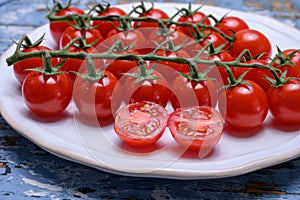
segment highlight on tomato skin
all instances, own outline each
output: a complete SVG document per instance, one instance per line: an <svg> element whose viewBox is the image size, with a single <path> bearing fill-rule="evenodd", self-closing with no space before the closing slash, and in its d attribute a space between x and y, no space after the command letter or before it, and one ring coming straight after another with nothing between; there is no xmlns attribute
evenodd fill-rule
<svg viewBox="0 0 300 200"><path fill-rule="evenodd" d="M166 127L167 123L168 114L166 109L160 105L152 102L146 101L128 104L124 106L116 113L115 120L114 129L116 133L124 143L134 147L143 147L150 146L156 143L160 138L164 132Z"/></svg>
<svg viewBox="0 0 300 200"><path fill-rule="evenodd" d="M214 108L207 106L194 106L181 108L176 109L170 116L168 120L168 126L171 133L174 139L177 143L188 151L198 151L198 157L203 158L207 156L213 149L220 139L223 132L224 121L220 113Z"/></svg>

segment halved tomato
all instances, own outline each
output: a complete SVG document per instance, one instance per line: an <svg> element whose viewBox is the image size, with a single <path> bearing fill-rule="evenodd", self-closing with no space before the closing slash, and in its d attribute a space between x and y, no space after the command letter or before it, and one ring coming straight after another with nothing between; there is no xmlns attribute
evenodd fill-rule
<svg viewBox="0 0 300 200"><path fill-rule="evenodd" d="M155 103L146 101L129 104L120 109L116 114L115 120L114 129L117 135L127 144L131 146L138 147L143 147L153 145L162 135L166 127L168 115L166 109L160 105Z"/></svg>
<svg viewBox="0 0 300 200"><path fill-rule="evenodd" d="M214 108L207 106L194 106L192 107L178 108L171 114L168 120L168 126L173 137L178 144L182 146L188 150L198 151L199 158L203 158L208 155L218 142L222 134L223 130L224 121L220 113Z"/></svg>

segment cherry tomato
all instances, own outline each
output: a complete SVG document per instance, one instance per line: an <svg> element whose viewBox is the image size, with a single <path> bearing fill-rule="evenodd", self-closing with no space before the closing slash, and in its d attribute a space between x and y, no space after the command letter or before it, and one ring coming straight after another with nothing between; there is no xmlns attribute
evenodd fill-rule
<svg viewBox="0 0 300 200"><path fill-rule="evenodd" d="M31 68L42 68L43 66L43 62L42 58L29 58L18 62L13 65L13 68L14 74L17 80L22 84L25 78L30 71L25 70ZM24 48L22 51L23 52L35 52L39 51L46 50L50 51L51 49L47 47L43 46L37 46L35 47ZM58 59L56 58L52 58L51 61L52 66L56 66L58 63Z"/></svg>
<svg viewBox="0 0 300 200"><path fill-rule="evenodd" d="M82 72L86 70L86 64L85 60L73 58L68 58L60 70L63 71L68 72L71 79L74 84L74 82L77 76L74 72ZM92 54L93 53L97 53L97 52L93 47L89 48L78 48L74 46L72 46L67 50L70 52L78 53L80 52L84 52ZM100 69L104 64L104 61L101 59L96 59L98 60L94 60L96 69ZM64 58L59 59L62 61Z"/></svg>
<svg viewBox="0 0 300 200"><path fill-rule="evenodd" d="M162 135L166 127L167 123L168 115L166 109L158 104L151 102L143 101L126 105L119 110L116 114L115 120L114 129L117 135L127 144L131 146L138 147L143 147L147 146L152 145L157 142Z"/></svg>
<svg viewBox="0 0 300 200"><path fill-rule="evenodd" d="M101 34L103 38L107 38L108 33L114 29L114 27L118 27L118 25L119 25L117 21L111 21L113 22L108 21L98 20L99 21L94 20L92 23L92 26L96 26L98 30ZM125 11L122 10L122 9L115 7L109 7L105 9L104 8L103 12L99 12L98 15L99 16L122 16L126 15Z"/></svg>
<svg viewBox="0 0 300 200"><path fill-rule="evenodd" d="M235 86L225 89L226 95L225 93L226 101L227 102L219 101L219 107L223 115L225 115L225 120L229 126L235 129L244 130L248 130L256 128L262 125L267 115L268 111L268 99L266 94L261 87L254 82L249 80L245 80L251 85L247 84L241 83ZM222 110L223 107L226 110Z"/></svg>
<svg viewBox="0 0 300 200"><path fill-rule="evenodd" d="M215 109L211 107L205 106L194 106L192 107L178 108L171 114L168 120L168 126L173 137L178 144L182 146L188 150L198 151L199 158L202 158L208 155L218 142L222 134L224 121L220 113Z"/></svg>
<svg viewBox="0 0 300 200"><path fill-rule="evenodd" d="M99 52L107 51L107 49L103 47L111 48L115 42L119 40L121 41L124 47L134 44L134 46L129 50L134 50L139 52L143 52L143 49L147 48L147 41L143 34L137 29L130 30L126 31L119 31L115 29L111 31L110 31L107 36L107 39L103 41L102 45L99 46Z"/></svg>
<svg viewBox="0 0 300 200"><path fill-rule="evenodd" d="M248 68L236 67L234 73L236 78L241 76L244 72L248 71L244 79L250 80L256 83L263 88L266 93L267 91L270 86L270 84L266 77L268 77L272 78L273 76L271 72L267 69L257 68ZM244 62L248 64L253 64L268 65L268 62L264 60L251 60Z"/></svg>
<svg viewBox="0 0 300 200"><path fill-rule="evenodd" d="M221 49L226 50L228 48L229 44L229 42L217 32L213 31L204 31L204 34L207 35L203 40L203 41L200 42L200 45L203 47L207 45L208 43L212 43L214 47L215 48L216 48L222 45L226 45Z"/></svg>
<svg viewBox="0 0 300 200"><path fill-rule="evenodd" d="M262 60L266 60L271 56L272 50L271 44L268 38L262 33L256 30L250 29L243 29L245 30L241 30L236 33L236 38L232 45L230 49L230 51L233 56L234 57L238 57L240 53L246 49L248 49L250 52L253 58L254 58L262 54L264 54L259 58Z"/></svg>
<svg viewBox="0 0 300 200"><path fill-rule="evenodd" d="M64 32L60 40L59 49L60 47L60 49L64 47L73 39L78 38L76 37L85 38L86 42L86 45L89 45L94 44L93 47L98 47L101 42L102 44L103 38L97 29L80 30L74 27L68 27Z"/></svg>
<svg viewBox="0 0 300 200"><path fill-rule="evenodd" d="M297 80L291 80L284 84L283 86L279 87L270 87L267 93L268 94L269 106L271 112L275 119L276 119L281 122L288 124L299 124L300 122L300 100L299 102L300 94L300 83L299 79L295 79Z"/></svg>
<svg viewBox="0 0 300 200"><path fill-rule="evenodd" d="M121 101L118 97L113 98L113 95L118 83L118 81L115 76L108 71L104 71L102 75L106 76L106 77L97 81L89 81L83 78L79 77L75 80L74 87L73 98L76 106L81 114L86 117L93 119L97 118L100 124L105 123L109 120L112 120L114 111L120 106Z"/></svg>
<svg viewBox="0 0 300 200"><path fill-rule="evenodd" d="M202 12L198 11L194 12L193 13L193 14L179 17L178 22L186 22L190 23L195 24L199 23L200 21L205 25L211 25L210 19L205 17L207 16ZM196 31L191 27L178 26L177 28L180 30L182 30L187 36L192 37L194 36L190 33ZM202 28L199 28L201 33L202 29Z"/></svg>
<svg viewBox="0 0 300 200"><path fill-rule="evenodd" d="M50 22L49 27L50 25L50 32L54 40L59 44L60 39L63 33L70 25L71 24L75 25L75 23L73 22L65 21L61 21L59 22ZM84 15L85 13L82 9L75 7L70 7L66 8L56 12L55 15L56 16L65 16L69 15L74 14Z"/></svg>
<svg viewBox="0 0 300 200"><path fill-rule="evenodd" d="M139 17L144 18L142 17L146 18L145 17L157 19L169 19L169 16L165 12L160 9L155 8L151 8L145 12L140 14ZM147 38L153 30L152 28L154 27L158 27L158 23L156 22L140 22L136 21L133 26L135 27L139 27L140 30L144 35Z"/></svg>
<svg viewBox="0 0 300 200"><path fill-rule="evenodd" d="M126 104L127 103L133 103L143 101L148 101L156 103L161 105L164 107L166 106L169 99L170 93L167 83L167 82L163 76L157 71L156 71L151 75L155 76L159 77L159 78L152 80L144 80L140 82L136 82L137 78L128 76L125 80L124 87L127 90L123 93Z"/></svg>
<svg viewBox="0 0 300 200"><path fill-rule="evenodd" d="M174 110L180 107L197 106L210 106L215 107L218 99L217 90L216 84L214 80L194 81L190 80L185 77L181 75L179 75L175 78L171 88L172 92L170 98L171 103Z"/></svg>
<svg viewBox="0 0 300 200"><path fill-rule="evenodd" d="M218 28L224 33L228 35L231 35L241 30L245 29L249 29L249 27L247 23L245 21L238 17L234 16L225 16L227 17L223 17L219 23L217 23L216 27Z"/></svg>
<svg viewBox="0 0 300 200"><path fill-rule="evenodd" d="M287 71L287 77L293 77L300 78L300 51L298 50L288 61L292 62L295 65L284 65L280 67L280 69L282 72ZM295 51L297 50L295 49L287 49L282 52L285 58L286 57L288 56ZM279 67L276 65L275 63L275 67Z"/></svg>
<svg viewBox="0 0 300 200"><path fill-rule="evenodd" d="M26 77L23 83L22 88L22 92L25 103L30 110L34 113L40 116L44 117L56 115L62 113L66 108L69 104L72 97L72 84L68 74L46 75L39 72L30 72Z"/></svg>

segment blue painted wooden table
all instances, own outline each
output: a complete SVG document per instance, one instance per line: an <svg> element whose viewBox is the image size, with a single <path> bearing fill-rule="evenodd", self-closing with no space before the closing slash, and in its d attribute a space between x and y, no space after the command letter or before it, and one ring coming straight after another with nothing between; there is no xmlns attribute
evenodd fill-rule
<svg viewBox="0 0 300 200"><path fill-rule="evenodd" d="M300 199L300 158L281 164L256 171L248 174L230 178L207 180L177 180L127 177L106 173L89 167L64 160L48 153L21 136L17 133L0 116L0 199L51 199L55 200L80 199L194 199L262 199L266 198L275 199ZM45 0L0 0L0 51L1 55L12 43L11 38L18 39L21 35L29 32L41 25L47 23ZM294 0L204 0L202 1L190 1L196 3L212 5L270 16L290 25L300 29L300 0ZM86 0L76 0L73 2L83 9L94 2ZM126 3L126 0L120 1L109 1L113 4ZM187 1L175 1L179 2L189 2Z"/></svg>

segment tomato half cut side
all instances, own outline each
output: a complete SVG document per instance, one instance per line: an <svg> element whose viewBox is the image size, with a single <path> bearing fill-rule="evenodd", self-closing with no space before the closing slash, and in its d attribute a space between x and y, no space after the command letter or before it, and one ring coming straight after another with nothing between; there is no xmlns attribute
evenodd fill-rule
<svg viewBox="0 0 300 200"><path fill-rule="evenodd" d="M177 108L170 116L168 120L168 126L173 137L176 142L180 145L188 150L197 151L199 158L203 158L208 155L218 142L221 137L223 130L224 121L220 113L214 108L207 106L195 106L191 107Z"/></svg>
<svg viewBox="0 0 300 200"><path fill-rule="evenodd" d="M116 114L115 120L114 129L116 133L121 139L125 143L131 146L136 147L142 147L149 146L155 144L162 135L165 129L167 124L168 115L166 109L160 105L155 103L146 101L129 104L121 108Z"/></svg>

